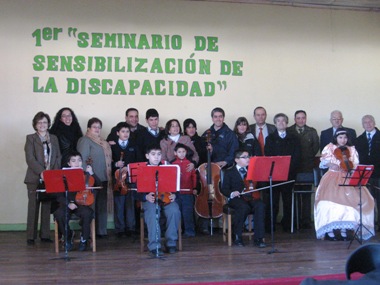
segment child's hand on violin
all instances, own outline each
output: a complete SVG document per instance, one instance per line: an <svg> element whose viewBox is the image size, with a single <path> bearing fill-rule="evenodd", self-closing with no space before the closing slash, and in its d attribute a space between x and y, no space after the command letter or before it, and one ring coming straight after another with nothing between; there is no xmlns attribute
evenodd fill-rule
<svg viewBox="0 0 380 285"><path fill-rule="evenodd" d="M173 193L172 192L169 196L170 202L174 202L176 198L176 195Z"/></svg>
<svg viewBox="0 0 380 285"><path fill-rule="evenodd" d="M213 150L213 148L211 144L209 142L206 147L206 149L210 152L214 151Z"/></svg>
<svg viewBox="0 0 380 285"><path fill-rule="evenodd" d="M239 197L240 196L240 192L239 191L235 191L231 193L230 197L232 198Z"/></svg>
<svg viewBox="0 0 380 285"><path fill-rule="evenodd" d="M124 161L119 161L118 162L117 161L115 165L117 165L115 166L119 168L124 167Z"/></svg>
<svg viewBox="0 0 380 285"><path fill-rule="evenodd" d="M155 194L152 192L149 193L145 196L147 201L151 203L154 203L155 201Z"/></svg>
<svg viewBox="0 0 380 285"><path fill-rule="evenodd" d="M193 195L196 195L197 197L198 193L197 189L193 189Z"/></svg>
<svg viewBox="0 0 380 285"><path fill-rule="evenodd" d="M86 172L90 174L90 175L94 175L94 173L92 167L93 166L87 165L86 168Z"/></svg>
<svg viewBox="0 0 380 285"><path fill-rule="evenodd" d="M77 209L77 205L75 203L71 202L68 204L68 208L71 210L73 210Z"/></svg>

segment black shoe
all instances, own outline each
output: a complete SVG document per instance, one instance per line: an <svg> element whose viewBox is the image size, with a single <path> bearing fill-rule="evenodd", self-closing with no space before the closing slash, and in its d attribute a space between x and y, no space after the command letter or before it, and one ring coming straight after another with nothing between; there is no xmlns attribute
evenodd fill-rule
<svg viewBox="0 0 380 285"><path fill-rule="evenodd" d="M236 239L235 239L233 243L235 246L244 247L245 245L241 238L239 239L240 238Z"/></svg>
<svg viewBox="0 0 380 285"><path fill-rule="evenodd" d="M326 232L325 235L324 240L331 241L338 241L339 240L334 234L334 237L330 237Z"/></svg>
<svg viewBox="0 0 380 285"><path fill-rule="evenodd" d="M87 241L83 241L81 240L79 244L79 246L78 250L81 251L86 251L87 249Z"/></svg>
<svg viewBox="0 0 380 285"><path fill-rule="evenodd" d="M27 239L27 245L34 245L35 244L35 240L33 239Z"/></svg>
<svg viewBox="0 0 380 285"><path fill-rule="evenodd" d="M265 248L266 246L265 242L264 242L263 238L257 238L259 239L254 239L254 246L260 248Z"/></svg>
<svg viewBox="0 0 380 285"><path fill-rule="evenodd" d="M108 235L104 235L98 234L95 236L99 239L104 239L108 238Z"/></svg>
<svg viewBox="0 0 380 285"><path fill-rule="evenodd" d="M164 254L161 248L159 248L157 252L157 249L152 250L150 251L150 255L154 257L162 257Z"/></svg>
<svg viewBox="0 0 380 285"><path fill-rule="evenodd" d="M172 254L176 253L177 252L177 248L174 246L168 246L167 249L167 253Z"/></svg>
<svg viewBox="0 0 380 285"><path fill-rule="evenodd" d="M207 229L202 229L201 232L203 235L210 235L210 231Z"/></svg>
<svg viewBox="0 0 380 285"><path fill-rule="evenodd" d="M54 243L52 242L54 241L49 238L41 238L41 242L46 243Z"/></svg>

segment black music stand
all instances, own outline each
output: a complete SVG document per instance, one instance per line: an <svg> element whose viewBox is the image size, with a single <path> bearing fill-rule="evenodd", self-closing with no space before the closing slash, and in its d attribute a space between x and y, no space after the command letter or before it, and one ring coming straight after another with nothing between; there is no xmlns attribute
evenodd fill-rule
<svg viewBox="0 0 380 285"><path fill-rule="evenodd" d="M158 229L159 227L159 193L163 193L168 192L172 193L180 191L180 169L178 165L163 165L157 166L141 165L137 170L137 191L145 193L155 192L156 219L156 253L155 258L163 258L159 255L159 251L158 242L160 233Z"/></svg>
<svg viewBox="0 0 380 285"><path fill-rule="evenodd" d="M286 181L288 178L291 156L255 156L250 159L247 176L247 181L264 182L269 182L270 196L271 220L271 239L272 249L267 253L270 254L277 252L274 247L274 228L273 205L273 201L272 188L274 187L293 182L294 181L288 181L284 183L273 185L272 182L275 181Z"/></svg>
<svg viewBox="0 0 380 285"><path fill-rule="evenodd" d="M62 259L70 261L68 254L67 246L68 236L68 214L67 210L68 200L68 192L78 192L86 189L84 177L83 173L83 169L75 168L67 168L69 169L57 170L47 170L43 172L44 179L47 193L65 193L65 201L66 205L65 218L65 255Z"/></svg>
<svg viewBox="0 0 380 285"><path fill-rule="evenodd" d="M362 246L363 242L363 228L367 230L373 237L374 235L368 228L363 225L362 220L362 186L366 186L371 176L374 169L374 165L359 165L354 169L348 171L343 184L338 186L349 186L358 187L359 191L359 224L354 234L354 238L349 242L348 249L354 240L357 240ZM357 235L359 231L360 235ZM348 179L348 183L346 183L347 181Z"/></svg>

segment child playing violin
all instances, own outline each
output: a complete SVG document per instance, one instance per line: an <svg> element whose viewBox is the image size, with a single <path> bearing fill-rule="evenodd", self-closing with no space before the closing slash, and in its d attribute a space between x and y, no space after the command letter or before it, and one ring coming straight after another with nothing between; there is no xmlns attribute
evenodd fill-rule
<svg viewBox="0 0 380 285"><path fill-rule="evenodd" d="M160 225L156 223L156 215L155 192L145 193L142 192L137 194L138 199L142 201L142 207L144 211L144 219L147 226L148 234L148 248L153 257L163 256L163 252L161 248ZM160 216L161 210L166 217L166 230L165 234L166 242L166 251L171 254L177 252L176 244L178 237L178 227L181 215L178 204L173 202L176 200L176 194L171 193L169 197L170 203L162 207L158 214ZM161 150L159 145L151 145L146 148L146 157L148 161L147 165L158 166L162 164L161 161L162 157ZM159 233L157 241L156 239L156 233Z"/></svg>
<svg viewBox="0 0 380 285"><path fill-rule="evenodd" d="M317 238L331 241L348 240L347 230L355 230L359 222L359 211L358 206L360 199L358 189L352 186L344 186L347 173L353 171L359 162L357 150L350 144L346 129L342 128L338 128L335 133L332 143L325 146L321 154L320 168L328 168L328 170L321 180L317 190L315 198L314 215L315 227ZM362 193L362 222L367 230L363 230L363 239L369 239L374 231L374 200L367 188L363 186L361 189Z"/></svg>
<svg viewBox="0 0 380 285"><path fill-rule="evenodd" d="M182 218L184 226L184 238L189 237L195 237L194 209L194 197L197 193L196 185L197 179L195 169L188 170L188 165L192 163L191 158L187 156L189 152L187 146L178 142L174 149L175 160L171 161L171 164L179 165L180 169L180 194L176 200L179 205L182 214Z"/></svg>
<svg viewBox="0 0 380 285"><path fill-rule="evenodd" d="M126 236L134 234L136 225L135 212L135 194L136 192L129 189L132 185L128 185L126 180L127 176L126 166L130 163L143 161L139 150L134 140L130 140L130 127L125 121L116 125L116 132L118 139L116 143L111 146L113 163L112 164L112 173L114 185L114 219L115 233L118 237L122 237L125 233Z"/></svg>
<svg viewBox="0 0 380 285"><path fill-rule="evenodd" d="M72 250L73 247L74 231L70 229L69 221L72 214L74 214L80 218L80 224L82 228L82 232L79 247L79 251L83 251L87 250L88 242L90 235L90 226L91 222L94 217L94 212L90 205L81 205L81 203L76 200L76 196L78 192L69 192L68 203L66 206L66 200L65 193L61 193L57 194L57 200L59 203L59 207L54 213L54 217L58 224L58 228L64 239L66 242L65 233L66 233L65 228L67 221L68 232L67 230L68 236L67 243L65 246L68 251ZM82 168L82 157L80 153L76 151L73 151L68 154L67 159L67 166L73 168ZM101 184L98 181L98 183L91 166L87 164L85 175L92 176L95 180L95 184L97 185ZM65 217L66 212L66 208L68 208L67 215L67 220Z"/></svg>

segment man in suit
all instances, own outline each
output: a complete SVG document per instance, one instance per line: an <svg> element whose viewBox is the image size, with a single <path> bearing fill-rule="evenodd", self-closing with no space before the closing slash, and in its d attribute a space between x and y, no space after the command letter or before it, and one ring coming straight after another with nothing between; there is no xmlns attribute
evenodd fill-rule
<svg viewBox="0 0 380 285"><path fill-rule="evenodd" d="M259 142L262 153L263 156L264 154L264 149L266 137L270 134L276 131L276 127L274 125L266 123L267 114L265 108L260 106L254 109L253 116L256 122L255 124L251 124L250 126L250 130L251 132L258 141Z"/></svg>
<svg viewBox="0 0 380 285"><path fill-rule="evenodd" d="M130 127L131 134L130 138L135 140L137 132L145 128L143 126L139 124L139 113L137 109L135 108L128 108L125 113L125 121ZM107 141L108 141L110 145L115 145L118 140L117 131L120 127L117 127L125 122L121 122L116 125L116 126L112 128L110 133L107 137Z"/></svg>
<svg viewBox="0 0 380 285"><path fill-rule="evenodd" d="M268 156L291 156L290 167L289 169L288 180L294 180L296 176L296 172L301 158L301 150L298 137L291 133L286 131L288 122L288 116L282 113L277 113L274 118L274 121L277 131L269 135L266 140L265 149L265 154ZM275 223L279 210L279 205L280 195L281 193L283 204L283 217L281 223L284 231L289 233L291 225L292 188L294 183L288 183L274 188L273 195L273 211L274 223ZM270 222L270 218L269 201L266 201L267 208L266 215L266 230L269 231L271 225Z"/></svg>
<svg viewBox="0 0 380 285"><path fill-rule="evenodd" d="M294 134L298 138L300 142L301 152L301 158L299 166L296 171L298 173L313 173L314 164L315 156L318 152L319 148L319 137L317 132L315 128L310 127L306 125L307 117L305 110L296 110L294 117L295 124L291 126L287 129L288 132ZM304 193L301 197L301 228L307 229L311 228L311 193ZM297 186L301 189L307 190L306 186Z"/></svg>
<svg viewBox="0 0 380 285"><path fill-rule="evenodd" d="M344 128L347 132L348 138L351 143L353 143L356 138L356 132L354 129L343 127L342 124L344 119L343 118L341 111L337 110L333 110L335 111L332 111L330 117L330 121L332 125L332 127L322 131L321 133L320 140L320 151L322 152L323 148L328 144L332 142L335 132L338 128Z"/></svg>
<svg viewBox="0 0 380 285"><path fill-rule="evenodd" d="M373 197L376 199L377 211L377 218L378 232L380 229L380 168L380 131L376 127L375 118L371 115L365 115L362 119L362 125L365 131L355 140L355 146L357 151L359 155L359 160L360 164L370 165L374 165L374 170L369 181L369 188Z"/></svg>
<svg viewBox="0 0 380 285"><path fill-rule="evenodd" d="M242 238L242 231L245 220L250 213L254 213L254 231L255 233L254 246L261 248L267 247L263 239L265 230L264 226L265 210L265 205L261 199L253 199L251 194L241 195L241 192L244 190L245 186L244 180L247 173L247 167L249 164L249 155L247 151L243 150L237 150L234 154L235 165L225 171L222 188L222 192L228 199L229 206L235 210L234 216L233 231L235 235L235 239L234 244L238 246L244 246Z"/></svg>

